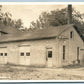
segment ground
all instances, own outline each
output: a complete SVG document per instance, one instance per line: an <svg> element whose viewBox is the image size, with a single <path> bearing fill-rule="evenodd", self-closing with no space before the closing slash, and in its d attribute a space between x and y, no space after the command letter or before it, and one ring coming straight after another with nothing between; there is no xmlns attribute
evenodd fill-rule
<svg viewBox="0 0 84 84"><path fill-rule="evenodd" d="M65 68L40 68L32 67L22 66L18 66L4 65L0 65L0 80L84 80L84 67L79 67L69 68L63 67Z"/></svg>

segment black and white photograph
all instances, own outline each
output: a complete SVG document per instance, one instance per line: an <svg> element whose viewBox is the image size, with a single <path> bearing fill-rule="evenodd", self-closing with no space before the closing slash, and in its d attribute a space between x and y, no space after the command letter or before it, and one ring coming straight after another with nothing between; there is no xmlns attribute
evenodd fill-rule
<svg viewBox="0 0 84 84"><path fill-rule="evenodd" d="M0 4L0 80L84 80L84 5L65 4Z"/></svg>

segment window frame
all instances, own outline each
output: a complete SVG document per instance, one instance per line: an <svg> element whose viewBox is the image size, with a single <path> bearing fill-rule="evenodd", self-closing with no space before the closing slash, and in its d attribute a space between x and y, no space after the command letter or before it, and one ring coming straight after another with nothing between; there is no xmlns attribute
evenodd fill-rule
<svg viewBox="0 0 84 84"><path fill-rule="evenodd" d="M21 56L24 56L25 55L24 52L21 52L20 55ZM22 55L22 54L23 54L24 55Z"/></svg>
<svg viewBox="0 0 84 84"><path fill-rule="evenodd" d="M7 56L7 53L4 53L4 56Z"/></svg>
<svg viewBox="0 0 84 84"><path fill-rule="evenodd" d="M30 56L30 52L26 52L26 56Z"/></svg>
<svg viewBox="0 0 84 84"><path fill-rule="evenodd" d="M66 54L65 53L66 47L67 46L63 45L63 60L65 60L65 56Z"/></svg>
<svg viewBox="0 0 84 84"><path fill-rule="evenodd" d="M0 53L0 56L3 56L3 53Z"/></svg>
<svg viewBox="0 0 84 84"><path fill-rule="evenodd" d="M77 60L79 60L79 55L80 49L81 48L77 47Z"/></svg>
<svg viewBox="0 0 84 84"><path fill-rule="evenodd" d="M71 31L70 33L70 37L72 40L73 36L73 31Z"/></svg>
<svg viewBox="0 0 84 84"><path fill-rule="evenodd" d="M52 58L52 51L48 51L48 58ZM50 53L51 56L49 56Z"/></svg>

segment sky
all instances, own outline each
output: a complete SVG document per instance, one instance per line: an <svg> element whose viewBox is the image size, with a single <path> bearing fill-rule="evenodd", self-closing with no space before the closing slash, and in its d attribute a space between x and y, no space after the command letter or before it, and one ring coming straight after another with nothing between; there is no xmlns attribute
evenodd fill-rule
<svg viewBox="0 0 84 84"><path fill-rule="evenodd" d="M30 26L30 22L35 21L37 19L38 19L39 16L42 12L47 11L48 12L52 10L61 9L67 7L67 5L3 5L2 7L2 11L5 12L10 12L12 14L12 18L15 20L20 19L18 18L22 19L22 21L24 25L22 26L29 27ZM84 13L84 5L73 5L74 8L82 13Z"/></svg>

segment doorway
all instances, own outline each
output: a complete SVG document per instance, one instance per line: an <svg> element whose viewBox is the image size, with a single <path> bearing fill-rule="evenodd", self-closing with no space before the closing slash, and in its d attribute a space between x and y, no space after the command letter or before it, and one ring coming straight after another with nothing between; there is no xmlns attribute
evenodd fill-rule
<svg viewBox="0 0 84 84"><path fill-rule="evenodd" d="M47 49L47 65L48 67L52 67L52 49Z"/></svg>

